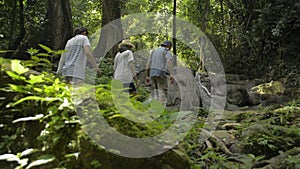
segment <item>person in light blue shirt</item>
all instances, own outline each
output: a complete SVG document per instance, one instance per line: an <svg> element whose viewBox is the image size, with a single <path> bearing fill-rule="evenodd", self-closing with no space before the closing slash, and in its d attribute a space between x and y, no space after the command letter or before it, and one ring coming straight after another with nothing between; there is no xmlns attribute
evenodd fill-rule
<svg viewBox="0 0 300 169"><path fill-rule="evenodd" d="M159 101L161 102L165 102L166 101L168 86L168 75L171 83L174 81L173 72L172 55L170 51L172 47L172 43L169 41L165 41L164 43L160 45L160 47L152 51L150 56L146 65L146 84L150 84L150 80L151 82L151 86L153 93L153 97ZM164 94L165 96L162 95Z"/></svg>

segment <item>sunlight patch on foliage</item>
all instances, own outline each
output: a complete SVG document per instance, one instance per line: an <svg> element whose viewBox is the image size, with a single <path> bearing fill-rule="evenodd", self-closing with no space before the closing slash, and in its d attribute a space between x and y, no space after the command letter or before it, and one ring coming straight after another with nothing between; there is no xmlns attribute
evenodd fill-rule
<svg viewBox="0 0 300 169"><path fill-rule="evenodd" d="M11 67L12 71L16 72L18 75L24 74L25 73L29 71L29 68L27 68L21 65L20 60L12 60L11 63Z"/></svg>

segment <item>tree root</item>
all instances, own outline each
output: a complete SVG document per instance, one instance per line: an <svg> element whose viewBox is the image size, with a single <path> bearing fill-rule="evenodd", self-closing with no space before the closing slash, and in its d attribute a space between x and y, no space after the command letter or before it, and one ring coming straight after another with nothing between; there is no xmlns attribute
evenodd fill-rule
<svg viewBox="0 0 300 169"><path fill-rule="evenodd" d="M225 154L229 155L233 154L231 152L226 146L223 142L222 140L221 140L211 133L204 129L201 129L202 137L204 137L205 139L205 141L208 147L211 147L212 144L211 143L215 144L218 148L221 148L219 149L225 153ZM207 141L208 139L209 143ZM200 138L202 139L204 138Z"/></svg>

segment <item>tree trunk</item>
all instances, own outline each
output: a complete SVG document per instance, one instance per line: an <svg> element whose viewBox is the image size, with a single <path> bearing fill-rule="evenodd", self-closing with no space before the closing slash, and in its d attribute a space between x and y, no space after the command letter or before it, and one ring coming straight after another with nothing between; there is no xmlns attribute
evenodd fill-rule
<svg viewBox="0 0 300 169"><path fill-rule="evenodd" d="M252 17L255 4L255 1L251 0L243 0L243 5L245 9L245 14L244 21L245 19L244 23L245 22L244 26L245 24L245 30L249 30L248 29L253 19Z"/></svg>
<svg viewBox="0 0 300 169"><path fill-rule="evenodd" d="M121 16L120 1L118 0L102 0L102 28L100 34L100 38L98 43L96 47L93 52L94 56L97 57L104 57L105 55L113 59L117 51L117 46L119 41L120 42L123 38L123 33L122 26L120 18Z"/></svg>
<svg viewBox="0 0 300 169"><path fill-rule="evenodd" d="M221 13L222 17L221 15L222 23L221 21L222 25L222 32L225 32L225 26L224 13L224 9L223 0L220 0Z"/></svg>
<svg viewBox="0 0 300 169"><path fill-rule="evenodd" d="M204 34L207 28L207 25L208 17L210 10L210 0L198 0L198 9L201 14L199 18L199 22L201 23L201 29ZM207 43L204 38L200 38L199 40L200 52L200 64L198 68L198 71L202 71L205 72L205 62L206 56L203 54L205 54L204 50L205 50L206 43ZM201 7L202 2L204 5L204 7Z"/></svg>
<svg viewBox="0 0 300 169"><path fill-rule="evenodd" d="M205 32L207 27L208 15L209 15L210 7L210 0L206 0L205 3L205 7L202 19L202 23L201 28L203 32Z"/></svg>
<svg viewBox="0 0 300 169"><path fill-rule="evenodd" d="M24 8L23 0L19 0L19 13L20 27L20 31L17 37L15 37L16 35L17 22L16 19L16 13L15 11L13 14L11 30L10 29L11 36L9 41L9 45L8 49L13 50L15 51L12 56L11 53L7 53L6 58L18 58L18 56L16 53L18 52L17 49L24 37L26 33L25 28ZM16 12L16 5L17 3L15 0L14 3L14 8ZM20 56L19 59L21 59Z"/></svg>
<svg viewBox="0 0 300 169"><path fill-rule="evenodd" d="M9 36L10 34L9 38L9 42L8 49L15 49L14 45L13 47L15 37L16 35L17 16L17 0L12 0L11 2L13 7L12 8L14 9L12 14L12 18L11 16L12 20L10 25Z"/></svg>
<svg viewBox="0 0 300 169"><path fill-rule="evenodd" d="M174 0L173 7L173 54L174 52L173 65L176 66L177 66L177 55L176 40L176 30L177 32L176 27L176 11L177 5L176 0Z"/></svg>
<svg viewBox="0 0 300 169"><path fill-rule="evenodd" d="M19 4L20 8L19 10L20 22L20 32L13 45L14 48L18 48L16 47L20 44L24 37L26 33L25 26L24 10L23 0L19 0Z"/></svg>
<svg viewBox="0 0 300 169"><path fill-rule="evenodd" d="M72 26L71 9L70 4L70 0L48 0L48 9L49 29L49 45L52 49L56 50L63 49L65 45L67 40L72 37L72 31L73 33Z"/></svg>

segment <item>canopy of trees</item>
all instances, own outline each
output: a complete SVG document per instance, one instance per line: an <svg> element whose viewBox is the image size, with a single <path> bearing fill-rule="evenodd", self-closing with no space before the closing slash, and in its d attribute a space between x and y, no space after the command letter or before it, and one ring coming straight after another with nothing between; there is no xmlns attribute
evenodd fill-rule
<svg viewBox="0 0 300 169"><path fill-rule="evenodd" d="M71 37L73 33L73 28L84 26L88 28L90 32L95 33L99 30L101 25L104 25L120 17L141 12L155 12L172 14L175 3L177 17L183 18L202 29L203 32L210 38L220 55L224 64L226 72L231 73L246 74L254 76L261 76L271 73L270 76L281 76L286 73L286 67L292 67L299 64L299 10L299 2L296 0L287 1L279 0L274 1L262 0L258 1L250 0L237 1L229 0L179 0L175 1L167 0L160 1L148 0L137 0L123 1L119 0L107 1L93 0L95 1L70 0L66 1L14 0L1 0L1 44L0 48L3 50L13 50L13 52L5 55L9 58L29 59L25 51L31 47L35 48L39 44L44 44L55 50L62 49L67 39ZM177 55L187 61L193 69L199 69L199 60L195 62L193 55L187 48L178 42ZM151 36L143 39L143 43L156 44L161 40ZM173 36L167 30L163 30L165 36Z"/></svg>

